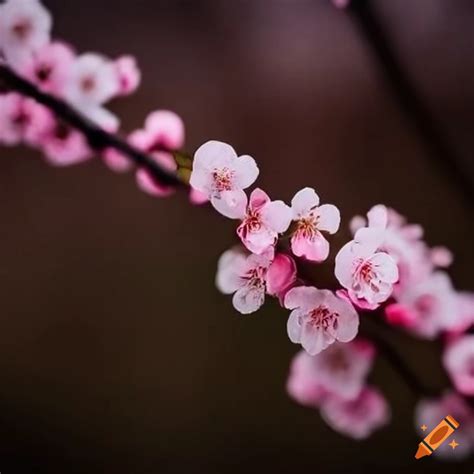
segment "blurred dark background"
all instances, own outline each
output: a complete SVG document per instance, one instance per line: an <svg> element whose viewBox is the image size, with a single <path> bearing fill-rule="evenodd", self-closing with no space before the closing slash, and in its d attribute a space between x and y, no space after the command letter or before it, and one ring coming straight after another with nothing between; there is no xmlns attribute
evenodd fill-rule
<svg viewBox="0 0 474 474"><path fill-rule="evenodd" d="M188 473L287 472L413 472L472 472L472 460L454 466L431 459L413 460L418 439L413 424L415 398L388 364L378 360L372 379L392 403L393 423L361 444L330 431L315 412L297 406L286 395L284 387L290 359L297 349L286 339L286 313L273 302L254 315L242 318L233 310L230 299L219 294L213 283L218 255L234 243L234 223L207 209L189 206L184 192L164 201L151 198L137 190L132 176L115 176L98 160L70 169L51 169L34 151L19 149L0 149L1 262L0 335L0 472ZM136 55L144 75L142 86L135 95L112 104L127 131L141 126L148 111L166 107L182 115L187 127L187 149L191 151L208 139L220 139L257 158L261 171L260 183L272 196L288 199L304 185L314 186L324 201L339 205L345 222L381 201L425 226L428 242L450 246L457 256L451 273L457 287L472 290L472 238L474 231L472 208L457 184L425 149L414 128L391 95L372 55L350 16L322 0L183 1L51 0L45 2L55 16L55 36L68 40L81 51L99 51L114 57L125 52ZM398 54L461 160L466 174L473 178L474 64L472 60L474 4L471 0L381 0L371 2ZM429 384L444 384L437 345L394 334L393 341ZM319 271L321 285L330 278L330 266Z"/></svg>

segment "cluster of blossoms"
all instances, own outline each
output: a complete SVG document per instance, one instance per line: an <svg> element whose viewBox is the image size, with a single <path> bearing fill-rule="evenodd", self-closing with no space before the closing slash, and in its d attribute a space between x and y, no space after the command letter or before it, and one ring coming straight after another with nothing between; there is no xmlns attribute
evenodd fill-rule
<svg viewBox="0 0 474 474"><path fill-rule="evenodd" d="M276 297L284 308L290 310L287 325L289 340L304 347L293 362L288 385L289 394L302 404L319 408L323 417L334 429L358 439L366 436L389 420L389 411L386 401L377 389L365 385L364 381L374 356L374 348L366 341L356 339L359 323L358 310L373 311L385 303L384 314L388 324L400 326L420 337L431 338L443 334L448 343L444 358L444 364L457 390L465 396L474 396L474 336L463 334L474 322L473 295L456 292L443 268L450 265L452 258L450 252L442 247L430 248L422 239L421 226L408 224L402 216L382 205L373 206L365 218L356 215L349 224L354 237L340 249L335 258L334 274L342 287L334 292L309 285L297 274L297 260L320 263L329 256L329 244L324 234L333 234L339 230L340 218L338 209L332 204L321 204L315 189L305 188L297 192L289 205L279 200L273 202L263 190L256 188L248 195L244 191L255 182L259 171L254 159L247 155L239 156L231 146L222 142L210 141L201 146L195 154L190 180L191 187L206 196L217 211L226 217L240 220L236 232L242 244L225 252L219 259L216 284L221 292L233 295L233 306L242 314L251 314L263 305L266 295Z"/></svg>
<svg viewBox="0 0 474 474"><path fill-rule="evenodd" d="M254 184L259 174L258 166L250 155L239 155L229 144L209 140L197 150L193 158L180 159L179 151L184 145L185 133L183 121L174 112L159 110L150 113L142 127L127 135L127 142L150 156L162 168L177 173L191 185L190 201L197 204L208 202L223 216L239 221L236 232L241 244L223 253L218 263L216 285L224 294L232 294L234 309L243 314L253 313L263 305L266 296L275 297L288 312L287 337L303 349L294 357L287 386L289 394L301 404L319 409L324 420L337 431L357 439L363 439L390 420L390 410L382 394L366 382L376 351L370 342L358 337L359 311L373 311L380 307L387 323L404 329L417 337L432 339L440 336L445 344L443 362L455 389L438 400L424 400L418 405L416 419L419 424L435 424L449 411L462 425L463 448L455 452L460 456L474 448L474 412L464 398L474 396L474 336L466 333L474 324L474 295L456 292L445 269L451 264L451 253L443 247L430 248L426 243L420 226L407 223L403 217L382 205L374 206L365 217L354 217L349 226L354 237L340 249L335 258L334 274L341 287L332 290L317 288L298 275L298 263L304 261L320 264L328 259L330 248L328 237L340 229L339 209L331 204L321 204L315 189L307 187L297 192L289 205L280 200L272 200L265 191L256 187L248 196L246 190ZM116 97L129 95L138 87L141 75L134 58L126 55L113 60L95 53L77 54L69 44L51 39L52 17L38 0L8 0L0 5L0 60L39 89L71 105L90 121L107 132L118 132L120 121L104 105ZM66 166L83 162L95 156L86 136L59 119L48 108L16 92L0 93L0 143L10 146L22 143L39 149L51 165ZM164 197L173 193L174 188L157 182L146 168L134 169L138 187L151 196ZM134 168L130 159L113 148L100 150L101 160L114 171L125 172Z"/></svg>

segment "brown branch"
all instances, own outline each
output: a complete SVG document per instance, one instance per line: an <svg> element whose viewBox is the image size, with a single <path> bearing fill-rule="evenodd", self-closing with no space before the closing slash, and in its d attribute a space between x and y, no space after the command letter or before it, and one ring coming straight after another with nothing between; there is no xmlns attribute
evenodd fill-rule
<svg viewBox="0 0 474 474"><path fill-rule="evenodd" d="M167 185L176 186L180 186L186 184L177 175L166 170L156 163L150 156L143 152L132 146L126 141L113 134L107 132L85 117L71 106L62 100L50 94L45 93L39 90L35 85L21 77L4 64L0 64L0 80L8 89L16 91L35 100L50 110L60 119L72 127L83 133L91 147L95 150L99 152L107 148L113 148L126 156L138 166L146 169L157 182Z"/></svg>

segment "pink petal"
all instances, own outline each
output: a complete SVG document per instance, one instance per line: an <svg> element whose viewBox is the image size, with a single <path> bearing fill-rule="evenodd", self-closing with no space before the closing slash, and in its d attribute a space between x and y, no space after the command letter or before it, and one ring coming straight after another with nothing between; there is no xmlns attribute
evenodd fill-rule
<svg viewBox="0 0 474 474"><path fill-rule="evenodd" d="M294 255L304 257L309 260L317 262L322 262L329 256L329 243L322 234L318 232L312 240L304 237L301 232L296 232L291 239L291 248Z"/></svg>
<svg viewBox="0 0 474 474"><path fill-rule="evenodd" d="M234 294L233 299L233 304L236 310L243 314L248 314L252 313L256 311L263 305L264 301L265 294L263 289L252 287L244 286L246 287L241 288Z"/></svg>
<svg viewBox="0 0 474 474"><path fill-rule="evenodd" d="M308 310L314 308L321 300L321 296L319 290L313 287L309 286L299 286L293 288L287 293L285 297L284 304L287 309L291 309L300 308L304 310Z"/></svg>
<svg viewBox="0 0 474 474"><path fill-rule="evenodd" d="M193 168L202 168L211 171L215 168L222 168L230 165L237 157L237 155L233 147L225 143L213 140L211 140L200 146L194 155Z"/></svg>
<svg viewBox="0 0 474 474"><path fill-rule="evenodd" d="M165 197L170 195L174 192L174 188L160 183L150 175L148 171L140 167L136 172L136 181L139 188L143 191L152 196L159 197ZM176 171L177 166L173 158L169 153L163 152L155 152L152 156L155 161L169 171Z"/></svg>
<svg viewBox="0 0 474 474"><path fill-rule="evenodd" d="M262 189L258 188L255 188L250 195L249 200L249 208L254 211L258 211L259 210L265 205L270 202L270 198L269 197Z"/></svg>
<svg viewBox="0 0 474 474"><path fill-rule="evenodd" d="M306 351L309 355L314 356L318 354L325 349L335 341L334 336L330 332L325 330L322 328L314 328L306 326L303 326L302 330L301 341L301 345Z"/></svg>
<svg viewBox="0 0 474 474"><path fill-rule="evenodd" d="M379 277L383 282L392 284L397 282L399 277L398 273L398 269L397 265L395 261L391 256L386 253L382 252L378 252L373 255L369 260L373 265Z"/></svg>
<svg viewBox="0 0 474 474"><path fill-rule="evenodd" d="M268 269L266 275L266 283L267 293L274 296L279 294L292 285L296 278L296 265L293 259L287 255L279 253L275 257Z"/></svg>
<svg viewBox="0 0 474 474"><path fill-rule="evenodd" d="M211 203L218 212L226 217L233 219L242 219L244 218L247 205L247 196L243 190L238 189L231 191L225 191L221 192L219 197L211 196Z"/></svg>
<svg viewBox="0 0 474 474"><path fill-rule="evenodd" d="M387 208L383 205L376 205L371 208L367 214L368 220L368 227L374 227L378 228L385 229L387 225L388 217Z"/></svg>
<svg viewBox="0 0 474 474"><path fill-rule="evenodd" d="M244 269L246 268L246 255L239 249L230 249L222 254L218 262L218 268L216 276L216 286L223 294L231 294L233 293L243 286L243 281L241 277L244 273Z"/></svg>
<svg viewBox="0 0 474 474"><path fill-rule="evenodd" d="M174 112L165 110L159 110L153 112L148 115L145 121L145 130L152 136L154 141L163 144L163 146L169 150L178 150L184 145L184 124L181 118Z"/></svg>
<svg viewBox="0 0 474 474"><path fill-rule="evenodd" d="M333 205L329 204L324 204L317 208L316 212L319 217L317 226L318 230L330 232L328 233L333 234L338 231L340 224L340 213L337 207Z"/></svg>
<svg viewBox="0 0 474 474"><path fill-rule="evenodd" d="M297 192L294 196L291 202L291 206L294 220L297 220L308 215L319 203L319 197L313 188L306 187Z"/></svg>
<svg viewBox="0 0 474 474"><path fill-rule="evenodd" d="M344 342L348 342L355 338L358 332L359 322L359 315L351 304L346 300L338 297L334 297L333 307L339 314L337 333L337 340Z"/></svg>
<svg viewBox="0 0 474 474"><path fill-rule="evenodd" d="M351 220L349 224L349 228L352 235L355 235L356 232L367 225L367 220L363 217L359 215L355 215Z"/></svg>
<svg viewBox="0 0 474 474"><path fill-rule="evenodd" d="M282 201L278 200L276 201L268 202L262 207L261 212L262 221L266 227L277 233L281 233L285 232L288 228L291 222L292 218L291 208Z"/></svg>
<svg viewBox="0 0 474 474"><path fill-rule="evenodd" d="M265 252L270 247L274 246L276 241L277 237L276 233L271 231L267 228L263 227L259 230L250 232L246 232L245 221L237 229L237 233L241 239L242 242L249 251L256 254L261 254Z"/></svg>
<svg viewBox="0 0 474 474"><path fill-rule="evenodd" d="M133 56L125 55L118 58L114 61L116 72L118 76L119 90L120 95L128 95L134 92L139 86L141 79L141 73L137 65L136 59Z"/></svg>
<svg viewBox="0 0 474 474"><path fill-rule="evenodd" d="M300 343L301 340L302 328L300 320L300 310L295 310L291 312L287 322L287 330L288 336L291 342L296 343Z"/></svg>
<svg viewBox="0 0 474 474"><path fill-rule="evenodd" d="M255 161L251 156L247 155L243 155L236 159L233 165L235 173L235 185L243 189L247 188L254 183L257 178L259 174L259 170L257 165Z"/></svg>
<svg viewBox="0 0 474 474"><path fill-rule="evenodd" d="M355 242L360 245L360 249L356 252L362 257L367 257L371 255L377 251L382 244L384 240L384 230L377 228L362 228L357 231L354 237Z"/></svg>
<svg viewBox="0 0 474 474"><path fill-rule="evenodd" d="M353 263L356 256L353 251L353 247L354 241L350 241L342 247L338 253L335 258L335 275L341 285L345 288L351 288L353 281Z"/></svg>
<svg viewBox="0 0 474 474"><path fill-rule="evenodd" d="M195 189L191 188L189 195L190 202L195 205L200 205L205 203L209 201L207 194L204 193Z"/></svg>
<svg viewBox="0 0 474 474"><path fill-rule="evenodd" d="M103 161L111 170L116 172L121 173L129 171L133 166L131 160L124 155L113 148L106 148L102 154Z"/></svg>

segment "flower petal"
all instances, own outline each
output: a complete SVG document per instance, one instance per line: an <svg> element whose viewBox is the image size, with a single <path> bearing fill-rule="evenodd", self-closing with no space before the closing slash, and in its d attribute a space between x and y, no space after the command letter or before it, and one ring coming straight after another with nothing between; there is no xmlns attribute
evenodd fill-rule
<svg viewBox="0 0 474 474"><path fill-rule="evenodd" d="M317 226L318 230L330 232L328 233L333 234L338 231L340 224L340 213L337 207L331 204L324 204L317 208L316 212L319 217Z"/></svg>
<svg viewBox="0 0 474 474"><path fill-rule="evenodd" d="M287 322L287 330L288 336L291 342L295 343L299 343L301 339L302 328L300 319L301 311L295 310L291 312Z"/></svg>
<svg viewBox="0 0 474 474"><path fill-rule="evenodd" d="M379 205L374 206L369 210L367 214L368 222L368 227L374 227L384 229L386 228L388 219L388 215L387 208L383 205L379 204Z"/></svg>
<svg viewBox="0 0 474 474"><path fill-rule="evenodd" d="M309 260L317 262L322 262L329 256L329 243L322 234L318 232L312 239L304 237L301 232L296 232L291 239L291 248L294 255L304 257Z"/></svg>
<svg viewBox="0 0 474 474"><path fill-rule="evenodd" d="M236 159L233 165L235 173L235 184L239 187L243 189L247 188L254 183L257 178L259 174L259 170L254 158L248 155L243 155Z"/></svg>
<svg viewBox="0 0 474 474"><path fill-rule="evenodd" d="M293 198L291 202L291 206L293 215L293 220L297 220L308 215L312 209L314 209L320 203L319 197L313 188L305 187L296 193Z"/></svg>
<svg viewBox="0 0 474 474"><path fill-rule="evenodd" d="M218 141L212 140L205 143L198 148L194 155L193 168L203 168L210 171L216 167L221 168L229 165L232 161L236 159L237 155L233 147L225 143Z"/></svg>
<svg viewBox="0 0 474 474"><path fill-rule="evenodd" d="M258 288L250 286L245 286L236 291L232 299L235 309L242 314L248 314L252 313L256 311L263 305L264 301L265 294L263 288Z"/></svg>
<svg viewBox="0 0 474 474"><path fill-rule="evenodd" d="M247 196L243 190L234 190L230 191L225 191L221 192L219 197L213 196L211 198L211 203L218 212L226 217L233 219L241 219L245 216L245 212L247 205Z"/></svg>
<svg viewBox="0 0 474 474"><path fill-rule="evenodd" d="M261 210L261 214L264 225L268 228L272 230L277 233L281 233L285 232L288 228L291 222L292 218L291 208L282 201L278 200L266 203Z"/></svg>
<svg viewBox="0 0 474 474"><path fill-rule="evenodd" d="M308 286L299 286L293 288L289 290L285 297L284 304L287 309L291 309L300 308L306 310L312 309L318 304L321 299L320 291L314 287Z"/></svg>

